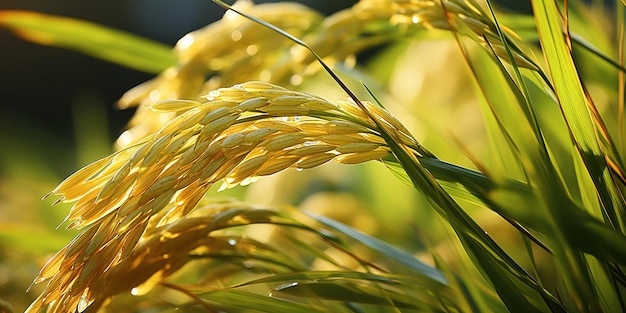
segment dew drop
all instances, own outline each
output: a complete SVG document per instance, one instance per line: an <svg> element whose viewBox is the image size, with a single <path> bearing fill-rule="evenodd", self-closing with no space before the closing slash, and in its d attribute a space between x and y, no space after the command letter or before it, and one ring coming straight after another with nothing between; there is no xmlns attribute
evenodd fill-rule
<svg viewBox="0 0 626 313"><path fill-rule="evenodd" d="M288 283L282 284L278 286L273 289L275 291L281 291L285 289L292 288L298 286L298 282L292 282Z"/></svg>
<svg viewBox="0 0 626 313"><path fill-rule="evenodd" d="M90 299L89 296L89 288L86 288L80 298L77 304L77 311L79 312L83 312L93 303L95 299Z"/></svg>
<svg viewBox="0 0 626 313"><path fill-rule="evenodd" d="M238 243L237 242L235 239L228 239L228 241L227 241L229 245L234 246Z"/></svg>
<svg viewBox="0 0 626 313"><path fill-rule="evenodd" d="M210 101L216 100L215 99L215 98L220 96L220 91L218 90L213 90L209 92L208 95L207 99Z"/></svg>
<svg viewBox="0 0 626 313"><path fill-rule="evenodd" d="M303 144L303 146L311 146L318 145L322 142L318 141L305 141Z"/></svg>
<svg viewBox="0 0 626 313"><path fill-rule="evenodd" d="M304 170L305 169L299 167L295 169L298 170L296 171L300 172Z"/></svg>

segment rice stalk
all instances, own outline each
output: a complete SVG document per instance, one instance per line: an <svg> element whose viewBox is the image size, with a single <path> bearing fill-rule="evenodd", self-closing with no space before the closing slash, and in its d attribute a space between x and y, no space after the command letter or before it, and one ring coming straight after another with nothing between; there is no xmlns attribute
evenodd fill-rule
<svg viewBox="0 0 626 313"><path fill-rule="evenodd" d="M35 282L49 281L46 290L28 311L35 312L48 303L53 313L76 309L80 312L103 294L105 289L120 290L96 278L118 268L136 251L136 247L144 241L148 230L172 224L193 210L203 196L213 184L222 181L222 188L230 188L242 183L289 168L307 169L319 166L331 160L348 164L360 163L385 158L390 152L373 121L350 113L354 104L347 102L332 103L313 95L290 90L264 82L250 82L208 92L207 102L176 101L156 102L153 109L163 112L185 111L167 123L157 132L141 142L85 167L61 182L50 194L58 197L61 202L75 202L67 217L68 228L86 229L44 266ZM371 113L399 143L413 148L416 154L423 152L418 144L401 124L382 109L377 108Z"/></svg>

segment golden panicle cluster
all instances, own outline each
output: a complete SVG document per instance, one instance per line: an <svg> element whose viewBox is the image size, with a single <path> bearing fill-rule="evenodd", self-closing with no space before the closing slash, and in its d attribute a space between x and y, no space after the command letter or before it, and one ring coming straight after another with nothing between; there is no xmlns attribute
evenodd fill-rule
<svg viewBox="0 0 626 313"><path fill-rule="evenodd" d="M354 8L367 18L388 18L391 24L404 26L417 25L432 29L450 30L454 31L458 30L458 25L461 23L473 33L472 39L476 40L482 45L491 49L499 57L505 60L509 60L506 49L490 16L473 1L461 0L361 0ZM528 55L523 52L512 42L508 42L513 58L518 66L534 70L538 69L536 65ZM518 36L511 30L501 26L509 41L517 40Z"/></svg>
<svg viewBox="0 0 626 313"><path fill-rule="evenodd" d="M36 312L46 305L51 305L52 312L82 311L116 281L101 279L124 264L139 244L146 240L146 229L165 227L192 211L211 186L221 180L224 188L251 182L259 177L273 174L288 168L307 169L321 165L331 160L347 164L359 163L386 157L390 152L376 125L380 125L399 143L412 148L419 154L419 145L399 122L380 107L365 103L371 114L379 123L374 123L357 105L349 101L333 103L314 95L292 91L269 83L254 81L208 92L205 102L182 100L159 101L151 106L157 112L184 112L168 122L157 132L138 143L91 164L71 175L50 193L60 197L56 202L75 202L67 218L70 223L68 228L86 228L74 240L48 261L34 283L48 282L46 289L27 312Z"/></svg>
<svg viewBox="0 0 626 313"><path fill-rule="evenodd" d="M165 99L186 99L199 101L201 95L223 86L229 86L242 81L257 80L283 85L297 86L307 77L321 69L313 55L308 50L264 27L229 10L221 20L188 34L179 40L175 48L178 58L177 64L163 72L159 76L128 91L118 102L121 108L140 105L129 126L116 143L117 148L127 147L138 142L147 135L157 130L177 113L157 115L146 107L151 103ZM340 62L354 67L356 54L367 48L390 41L399 36L398 25L407 27L413 25L448 30L456 23L464 23L474 34L473 39L490 49L503 59L508 60L506 51L489 16L470 2L461 0L436 1L416 0L362 0L352 7L335 13L325 18L306 6L293 3L270 3L255 5L250 1L241 1L236 2L234 7L280 28L302 39L321 57L330 64ZM536 69L534 63L516 47L512 47L513 57L519 66ZM504 28L508 36L514 38L516 34Z"/></svg>
<svg viewBox="0 0 626 313"><path fill-rule="evenodd" d="M191 213L168 224L147 228L134 248L122 257L118 257L118 262L105 268L111 257L117 257L119 246L113 244L90 251L89 247L99 245L80 241L87 240L92 236L105 235L100 231L86 232L76 238L74 246L62 250L46 265L49 271L60 271L66 279L73 280L72 284L73 288L53 290L45 297L41 298L30 307L26 312L37 312L49 301L48 312L83 312L88 308L93 311L106 304L109 299L119 293L128 292L134 295L143 295L178 270L195 256L204 254L253 255L261 250L254 240L230 237L214 232L234 226L261 223L284 222L285 218L273 209L234 201L203 204ZM83 249L74 259L76 266L87 272L80 276L74 277L68 274L77 271L68 263L60 262L59 255L71 256L76 246Z"/></svg>
<svg viewBox="0 0 626 313"><path fill-rule="evenodd" d="M229 10L221 19L203 28L190 33L179 40L175 48L178 63L155 78L133 88L124 94L117 104L122 108L138 106L136 114L130 122L130 127L118 140L116 146L120 149L136 143L147 135L157 130L175 114L165 114L157 115L147 107L152 103L164 99L181 99L200 100L200 96L211 90L249 80L260 80L278 83L288 82L294 71L290 67L293 62L289 57L289 48L292 44L289 40ZM255 5L250 1L238 1L234 6L300 37L321 22L322 17L315 11L305 6L294 3L270 3Z"/></svg>

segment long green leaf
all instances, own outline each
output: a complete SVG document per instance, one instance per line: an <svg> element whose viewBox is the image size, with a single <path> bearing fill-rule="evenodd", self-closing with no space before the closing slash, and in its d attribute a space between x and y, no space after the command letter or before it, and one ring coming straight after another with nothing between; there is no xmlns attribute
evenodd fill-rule
<svg viewBox="0 0 626 313"><path fill-rule="evenodd" d="M399 263L408 268L441 284L446 284L446 280L442 273L437 269L420 261L411 254L410 254L392 246L378 239L362 233L350 227L328 218L310 213L306 214L310 216L327 227L331 228L352 238Z"/></svg>
<svg viewBox="0 0 626 313"><path fill-rule="evenodd" d="M176 57L171 47L145 38L97 24L76 19L33 12L17 11L0 11L0 27L7 27L23 38L40 44L66 48L79 51L86 54L131 68L151 73L159 73L176 63Z"/></svg>

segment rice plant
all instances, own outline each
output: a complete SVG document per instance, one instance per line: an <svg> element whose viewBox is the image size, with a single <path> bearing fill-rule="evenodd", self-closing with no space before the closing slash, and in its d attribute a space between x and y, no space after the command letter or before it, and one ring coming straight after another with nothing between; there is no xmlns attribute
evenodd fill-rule
<svg viewBox="0 0 626 313"><path fill-rule="evenodd" d="M489 1L361 0L352 7L325 17L303 5L288 3L258 4L243 0L231 6L218 0L212 8L225 10L223 19L181 37L173 52L157 44L135 45L135 37L80 21L28 12L0 12L0 24L35 42L75 48L102 58L157 74L154 79L129 90L119 101L120 108L138 107L135 115L116 143L116 152L75 171L46 196L58 203L73 203L63 224L80 232L45 263L33 284L46 286L25 312L165 311L252 312L626 312L626 231L624 191L624 3L606 4L531 0L533 16L508 13ZM337 169L354 164L352 176L369 170L365 162L393 174L385 178L365 175L361 184L385 199L369 212L359 203L354 210L344 203L327 212L318 206L332 206L332 201L313 205L318 212L262 201L273 193L293 200L296 177L314 177L333 160ZM104 47L102 41L74 40L66 34L82 30L118 37L117 45ZM385 231L373 234L355 216L372 216ZM393 244L381 240L396 227L405 227ZM391 178L411 188L388 191ZM219 191L240 190L239 198L219 197ZM260 184L261 196L242 200ZM410 203L409 212L398 209L402 202ZM467 133L451 133L456 125ZM351 217L337 217L345 209ZM384 225L386 220L400 225Z"/></svg>

